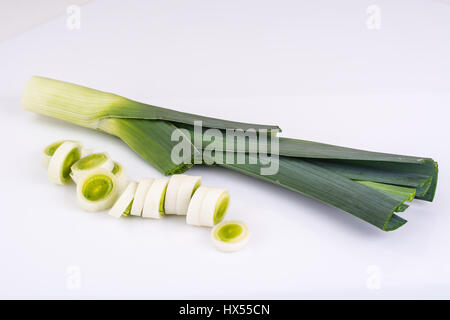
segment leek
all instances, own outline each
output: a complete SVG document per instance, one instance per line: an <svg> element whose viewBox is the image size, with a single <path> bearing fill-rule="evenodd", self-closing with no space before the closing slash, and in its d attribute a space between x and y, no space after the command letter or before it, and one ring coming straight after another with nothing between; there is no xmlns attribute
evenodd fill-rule
<svg viewBox="0 0 450 320"><path fill-rule="evenodd" d="M261 176L259 173L259 165L224 164L223 166L251 176L259 178L305 195L347 212L386 231L391 231L396 229L405 224L407 222L393 213L403 202L395 199L374 189L339 175L300 158L279 157L279 170L276 175L268 176Z"/></svg>
<svg viewBox="0 0 450 320"><path fill-rule="evenodd" d="M304 159L312 162L317 165L353 180L364 180L416 188L416 198L429 201L433 200L436 191L438 170L437 163L428 158L415 157L367 151L302 140L286 138L279 138L279 155L287 157ZM247 139L243 150L239 150L239 145L233 145L231 149L223 140L223 144L216 150L225 153L249 153L256 148L259 143L258 139ZM182 124L177 126L190 131L191 141L202 140L202 150L211 142L206 141L202 132L196 132L192 126ZM267 150L271 150L271 141L267 140Z"/></svg>
<svg viewBox="0 0 450 320"><path fill-rule="evenodd" d="M145 201L148 191L153 183L155 179L147 178L146 179L142 179L139 183L137 187L135 195L131 209L130 214L134 216L141 216Z"/></svg>
<svg viewBox="0 0 450 320"><path fill-rule="evenodd" d="M201 177L182 175L179 174L171 176L167 188L164 207L165 209L165 213L168 214L186 215L191 198L195 191L200 187L201 183Z"/></svg>
<svg viewBox="0 0 450 320"><path fill-rule="evenodd" d="M71 166L71 178L76 184L82 176L94 170L101 168L111 172L114 168L114 163L107 153L94 153L82 158L76 162Z"/></svg>
<svg viewBox="0 0 450 320"><path fill-rule="evenodd" d="M202 210L202 207L203 201L207 193L208 189L203 187L199 187L193 195L189 204L189 205L186 217L186 223L191 225L200 226L201 226L200 219L200 214Z"/></svg>
<svg viewBox="0 0 450 320"><path fill-rule="evenodd" d="M158 219L165 214L164 209L165 196L169 180L164 178L159 179L155 179L149 189L146 196L142 213L142 217L147 218L153 218Z"/></svg>
<svg viewBox="0 0 450 320"><path fill-rule="evenodd" d="M392 197L398 199L402 201L413 201L413 200L415 196L416 190L412 188L408 188L392 185L383 184L370 181L356 181L359 183L367 186L384 193L387 194Z"/></svg>
<svg viewBox="0 0 450 320"><path fill-rule="evenodd" d="M49 162L48 167L48 174L49 180L57 184L62 185L70 181L71 166L77 161L81 158L81 147L79 143L71 141L66 141L61 144L54 152Z"/></svg>
<svg viewBox="0 0 450 320"><path fill-rule="evenodd" d="M230 196L227 190L219 188L205 187L199 187L195 192L189 204L186 220L188 224L196 225L199 226L212 227L220 222L224 217L228 208Z"/></svg>
<svg viewBox="0 0 450 320"><path fill-rule="evenodd" d="M216 163L222 166L284 187L313 198L349 213L385 231L395 230L407 221L394 213L406 210L405 199L381 185L391 185L414 189L414 198L432 202L436 191L438 175L438 164L430 158L414 157L366 151L289 138L279 138L279 147L278 172L271 176L260 175L260 169L264 167L263 159L250 153L253 142L247 142L244 149L229 149L226 144L217 153L225 157L229 153L243 153L246 159L245 164L229 163ZM60 81L39 77L32 77L26 87L21 104L25 109L94 129L106 132L120 138L145 160L165 175L180 174L192 167L191 163L172 163L171 152L178 142L170 140L173 132L178 130L181 135L185 135L187 128L191 142L195 138L194 121L202 121L204 129L213 128L220 130L233 129L247 129L280 131L279 127L234 122L195 115L157 107L137 102L115 95ZM158 198L152 199L152 215L159 217L164 208L163 193L160 187ZM200 147L192 143L193 156L207 148L207 142L203 140ZM193 224L201 224L197 217L190 217L188 209L187 219ZM214 159L205 158L205 163L215 164ZM192 196L193 202L201 187ZM144 216L147 200L142 211ZM370 183L380 183L378 187ZM366 180L369 184L359 183Z"/></svg>
<svg viewBox="0 0 450 320"><path fill-rule="evenodd" d="M130 182L124 191L117 200L112 207L109 212L109 216L110 215L114 217L119 218L123 215L128 215L136 192L137 184L136 182Z"/></svg>
<svg viewBox="0 0 450 320"><path fill-rule="evenodd" d="M243 222L239 221L226 221L217 225L212 229L211 234L212 239L215 247L219 250L225 252L232 252L237 251L245 247L248 242L250 237L250 233L247 226Z"/></svg>
<svg viewBox="0 0 450 320"><path fill-rule="evenodd" d="M395 207L395 212L404 212L409 206L403 202L411 202L415 197L416 189L384 184L370 181L356 181L359 183L367 186L380 192L385 194L393 199L402 202L396 209Z"/></svg>
<svg viewBox="0 0 450 320"><path fill-rule="evenodd" d="M80 205L85 211L95 212L105 210L111 208L115 202L118 196L117 187L117 181L115 176L110 171L103 169L97 169L82 176L77 185L77 197Z"/></svg>
<svg viewBox="0 0 450 320"><path fill-rule="evenodd" d="M193 165L175 164L171 161L170 152L177 143L171 141L170 137L175 127L171 122L193 125L195 121L202 121L206 127L222 129L233 128L239 129L255 128L253 129L279 130L278 126L269 126L228 121L181 112L162 108L133 101L114 94L104 92L73 84L42 77L34 76L28 82L22 100L22 104L25 109L70 122L86 127L103 131L118 136L156 168L165 174L182 173ZM150 129L139 120L121 121L123 119L136 119L159 120L153 121Z"/></svg>

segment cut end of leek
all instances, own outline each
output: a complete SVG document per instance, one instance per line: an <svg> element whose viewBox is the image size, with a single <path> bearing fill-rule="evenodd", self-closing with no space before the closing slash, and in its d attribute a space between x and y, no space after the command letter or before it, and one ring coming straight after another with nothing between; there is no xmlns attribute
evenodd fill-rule
<svg viewBox="0 0 450 320"><path fill-rule="evenodd" d="M165 205L165 213L168 214L186 215L188 209L189 203L195 191L200 187L201 183L201 177L178 174L172 176L169 181L166 194Z"/></svg>
<svg viewBox="0 0 450 320"><path fill-rule="evenodd" d="M49 180L57 184L62 185L70 181L71 166L81 158L81 147L79 143L71 141L66 141L61 144L56 150L51 158L49 162L48 169L48 174Z"/></svg>
<svg viewBox="0 0 450 320"><path fill-rule="evenodd" d="M211 227L223 220L224 217L228 208L230 197L227 190L219 188L203 187L199 187L195 192L189 204L186 220L188 224L200 226Z"/></svg>
<svg viewBox="0 0 450 320"><path fill-rule="evenodd" d="M232 252L237 251L245 247L249 241L250 233L247 226L243 222L239 221L225 221L213 227L211 234L214 245L218 250L225 252Z"/></svg>
<svg viewBox="0 0 450 320"><path fill-rule="evenodd" d="M105 210L111 208L117 199L117 181L115 176L110 171L103 169L96 169L82 176L77 185L77 196L80 206L87 211L93 212Z"/></svg>
<svg viewBox="0 0 450 320"><path fill-rule="evenodd" d="M136 182L130 182L123 193L120 196L111 209L110 208L109 215L110 215L114 217L119 218L123 215L128 215L136 192L137 184Z"/></svg>
<svg viewBox="0 0 450 320"><path fill-rule="evenodd" d="M155 179L148 191L146 196L142 213L142 217L147 218L154 218L159 219L164 213L164 206L165 198L167 187L169 180L164 178L159 179Z"/></svg>
<svg viewBox="0 0 450 320"><path fill-rule="evenodd" d="M107 153L93 153L79 160L72 165L71 170L71 176L75 183L77 183L83 175L93 170L100 169L104 169L108 171L112 171L114 167L114 163Z"/></svg>

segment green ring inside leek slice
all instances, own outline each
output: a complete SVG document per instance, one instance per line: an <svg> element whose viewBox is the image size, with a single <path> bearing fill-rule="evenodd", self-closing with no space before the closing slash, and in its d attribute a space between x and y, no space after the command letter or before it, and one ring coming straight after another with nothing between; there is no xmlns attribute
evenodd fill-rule
<svg viewBox="0 0 450 320"><path fill-rule="evenodd" d="M214 220L214 224L216 224L220 222L224 217L228 207L230 198L228 193L225 193L221 195L221 196L218 200L215 208L213 222Z"/></svg>
<svg viewBox="0 0 450 320"><path fill-rule="evenodd" d="M199 180L199 182L198 180L193 188L193 190L191 194L191 199L197 189L201 186L201 180Z"/></svg>
<svg viewBox="0 0 450 320"><path fill-rule="evenodd" d="M98 167L108 159L106 155L102 153L96 153L87 156L79 160L75 165L75 169L81 170L85 170Z"/></svg>
<svg viewBox="0 0 450 320"><path fill-rule="evenodd" d="M164 208L166 193L168 185L167 183L165 187L160 201L159 208L160 215L164 215L165 214L165 210Z"/></svg>
<svg viewBox="0 0 450 320"><path fill-rule="evenodd" d="M70 180L71 166L81 158L81 152L80 148L74 148L67 156L64 161L62 168L62 176L65 181Z"/></svg>
<svg viewBox="0 0 450 320"><path fill-rule="evenodd" d="M105 175L95 175L87 180L84 184L82 188L82 193L84 197L88 200L93 201L98 201L108 196L113 189L114 183L111 178Z"/></svg>
<svg viewBox="0 0 450 320"><path fill-rule="evenodd" d="M230 224L225 224L216 231L216 235L218 239L224 242L233 242L233 240L235 240L242 234L243 230L242 226L240 224L232 223Z"/></svg>

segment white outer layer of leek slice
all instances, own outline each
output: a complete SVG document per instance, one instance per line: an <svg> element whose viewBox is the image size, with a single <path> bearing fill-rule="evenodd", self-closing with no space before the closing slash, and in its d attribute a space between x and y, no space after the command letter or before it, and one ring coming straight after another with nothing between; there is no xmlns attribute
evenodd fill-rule
<svg viewBox="0 0 450 320"><path fill-rule="evenodd" d="M166 213L173 214L182 215L186 215L188 210L189 204L193 195L195 190L199 188L201 184L201 177L197 176L179 175L173 175L170 180L167 189L165 204Z"/></svg>
<svg viewBox="0 0 450 320"><path fill-rule="evenodd" d="M82 176L94 170L99 169L104 169L110 171L112 171L114 167L114 163L110 156L106 153L98 153L94 154L90 154L89 157L95 157L97 154L100 158L105 156L105 160L103 162L99 163L95 166L82 169L78 168L78 164L76 163L72 166L71 171L72 169L71 175L72 179L75 183L79 183L78 182ZM86 159L86 157L79 159L81 160Z"/></svg>
<svg viewBox="0 0 450 320"><path fill-rule="evenodd" d="M250 233L248 228L243 222L239 221L225 221L218 224L213 228L211 232L211 236L214 246L219 250L225 252L232 252L237 251L245 247L248 242L250 237Z"/></svg>
<svg viewBox="0 0 450 320"><path fill-rule="evenodd" d="M164 214L164 210L161 211L161 206L164 207L165 194L169 180L164 178L159 179L155 179L148 191L146 197L142 213L142 217L147 218L154 218L158 219Z"/></svg>
<svg viewBox="0 0 450 320"><path fill-rule="evenodd" d="M111 209L110 208L109 215L110 215L117 218L120 218L125 211L133 200L136 192L137 187L137 183L135 182L130 182L123 193L120 196Z"/></svg>
<svg viewBox="0 0 450 320"><path fill-rule="evenodd" d="M70 177L69 173L63 171L69 171L71 165L74 163L72 162L67 163L69 156L78 155L72 160L77 161L81 156L81 149L80 145L76 142L70 141L66 141L61 144L57 149L51 158L48 165L48 174L49 180L57 184L63 185L69 181ZM65 166L70 166L66 168Z"/></svg>
<svg viewBox="0 0 450 320"><path fill-rule="evenodd" d="M185 176L186 175L179 174L175 174L170 177L166 192L165 201L164 208L165 206L165 214L177 214L176 205L177 207L177 199L179 191L180 188L183 183Z"/></svg>
<svg viewBox="0 0 450 320"><path fill-rule="evenodd" d="M192 225L200 226L200 218L202 209L203 201L208 192L208 188L206 187L199 187L195 192L190 201L186 217L186 223Z"/></svg>
<svg viewBox="0 0 450 320"><path fill-rule="evenodd" d="M201 177L197 176L186 176L178 192L177 202L176 207L176 211L178 215L186 215L188 210L189 204L194 193L201 185Z"/></svg>
<svg viewBox="0 0 450 320"><path fill-rule="evenodd" d="M118 195L117 190L117 180L115 176L109 171L104 169L98 169L88 173L82 177L77 185L77 198L80 205L83 209L87 211L94 212L100 211L108 209L112 207L116 200ZM108 182L112 184L107 190L109 191L100 198L93 200L86 197L84 188L86 183L91 183L96 177L99 179L103 178L108 180ZM92 190L95 192L99 191L97 187L97 190Z"/></svg>
<svg viewBox="0 0 450 320"><path fill-rule="evenodd" d="M137 187L130 214L134 216L141 216L148 191L155 180L151 178L145 178L140 181Z"/></svg>
<svg viewBox="0 0 450 320"><path fill-rule="evenodd" d="M165 213L168 214L186 215L191 198L193 196L194 192L201 184L201 177L196 176L192 176L177 174L179 175L174 175L170 178L169 183L167 189L165 201Z"/></svg>

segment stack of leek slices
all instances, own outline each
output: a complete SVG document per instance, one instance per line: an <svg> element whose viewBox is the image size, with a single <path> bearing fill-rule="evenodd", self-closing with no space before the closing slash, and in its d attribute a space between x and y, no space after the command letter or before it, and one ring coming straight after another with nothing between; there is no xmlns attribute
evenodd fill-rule
<svg viewBox="0 0 450 320"><path fill-rule="evenodd" d="M42 159L43 166L48 169L48 174L50 181L62 185L68 183L71 179L77 186L77 198L80 205L85 211L94 212L109 210L109 215L118 218L125 216L136 216L147 218L159 219L165 215L177 215L186 216L186 224L205 227L214 227L211 234L215 248L225 252L237 251L247 244L249 236L248 227L242 222L223 222L229 204L230 196L226 189L201 186L201 177L176 174L168 178L144 178L140 182L130 181L124 169L119 163L112 160L108 153L93 153L91 149L85 148L80 142L71 140L53 142L44 149Z"/></svg>
<svg viewBox="0 0 450 320"><path fill-rule="evenodd" d="M107 153L95 153L90 149L83 146L80 142L72 140L63 140L52 143L44 149L42 156L42 164L48 171L48 176L50 181L60 185L66 184L72 180L77 186L77 196L80 206L87 211L94 212L109 209L114 204L118 197L125 189L129 183L128 176L120 163L113 161Z"/></svg>

